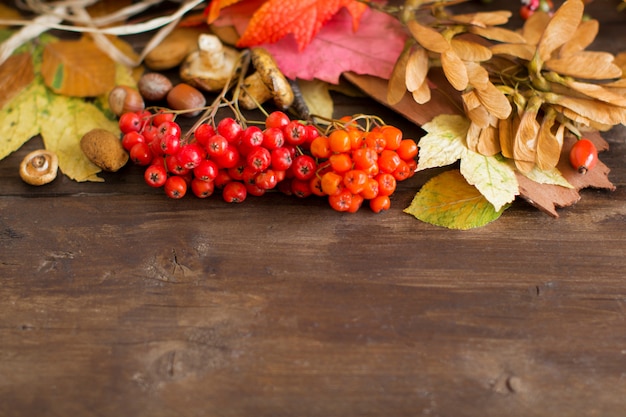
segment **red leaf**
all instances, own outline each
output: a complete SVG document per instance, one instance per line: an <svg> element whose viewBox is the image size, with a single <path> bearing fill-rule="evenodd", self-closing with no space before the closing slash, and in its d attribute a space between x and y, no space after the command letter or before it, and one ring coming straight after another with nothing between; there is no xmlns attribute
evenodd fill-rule
<svg viewBox="0 0 626 417"><path fill-rule="evenodd" d="M290 34L294 36L299 51L303 50L312 40L326 22L332 18L342 7L346 7L352 16L354 28L358 27L358 23L363 13L368 6L355 0L268 0L253 15L246 30L236 46L243 47L251 47L266 43L273 43Z"/></svg>

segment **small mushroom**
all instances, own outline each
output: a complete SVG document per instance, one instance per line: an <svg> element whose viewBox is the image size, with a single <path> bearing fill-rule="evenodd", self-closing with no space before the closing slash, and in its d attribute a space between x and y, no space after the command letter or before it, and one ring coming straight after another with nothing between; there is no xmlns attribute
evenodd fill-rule
<svg viewBox="0 0 626 417"><path fill-rule="evenodd" d="M182 80L195 87L206 91L213 92L221 90L226 84L233 73L238 60L238 52L234 49L223 45L217 36L208 34L201 34L198 38L198 49L187 56L180 69L180 75Z"/></svg>
<svg viewBox="0 0 626 417"><path fill-rule="evenodd" d="M38 186L52 182L56 178L58 170L58 158L55 153L44 149L39 149L28 154L21 162L19 173L23 181L29 184Z"/></svg>
<svg viewBox="0 0 626 417"><path fill-rule="evenodd" d="M289 82L279 69L275 61L269 52L263 48L254 48L251 52L252 63L256 71L244 79L243 86L244 88L239 98L239 104L245 109L250 110L256 108L261 104L272 99L278 108L285 110L291 106L294 100L294 93Z"/></svg>

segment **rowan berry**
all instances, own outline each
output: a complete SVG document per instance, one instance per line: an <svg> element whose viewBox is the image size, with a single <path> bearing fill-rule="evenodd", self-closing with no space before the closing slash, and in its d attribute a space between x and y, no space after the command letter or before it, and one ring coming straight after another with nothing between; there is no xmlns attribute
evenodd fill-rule
<svg viewBox="0 0 626 417"><path fill-rule="evenodd" d="M216 131L214 127L207 123L203 123L198 126L194 132L194 137L196 138L197 142L206 147L209 141L212 137L216 135Z"/></svg>
<svg viewBox="0 0 626 417"><path fill-rule="evenodd" d="M199 165L206 157L206 152L204 148L199 144L194 142L195 143L184 144L177 153L177 157L179 161L185 168L189 169L193 169Z"/></svg>
<svg viewBox="0 0 626 417"><path fill-rule="evenodd" d="M577 140L570 150L569 157L572 167L577 170L580 174L584 174L595 167L598 161L598 155L596 146L589 139L583 138L578 140Z"/></svg>
<svg viewBox="0 0 626 417"><path fill-rule="evenodd" d="M403 137L402 131L398 128L390 125L386 125L381 127L380 131L383 136L385 140L386 144L385 148L389 150L395 150L399 147Z"/></svg>
<svg viewBox="0 0 626 417"><path fill-rule="evenodd" d="M322 175L321 180L321 190L327 195L334 195L339 193L343 187L343 177L335 172L331 171Z"/></svg>
<svg viewBox="0 0 626 417"><path fill-rule="evenodd" d="M133 131L140 132L142 125L142 121L141 117L138 113L132 112L128 112L121 115L118 121L118 125L122 133L126 134Z"/></svg>
<svg viewBox="0 0 626 417"><path fill-rule="evenodd" d="M205 147L209 156L214 157L219 156L225 154L227 149L229 146L228 141L221 135L216 134L207 139Z"/></svg>
<svg viewBox="0 0 626 417"><path fill-rule="evenodd" d="M286 143L296 146L303 144L307 139L307 132L305 126L296 120L290 122L283 127L284 138Z"/></svg>
<svg viewBox="0 0 626 417"><path fill-rule="evenodd" d="M229 203L241 203L246 199L247 195L247 189L245 185L241 182L237 181L229 181L224 187L222 191L222 196L224 200Z"/></svg>
<svg viewBox="0 0 626 417"><path fill-rule="evenodd" d="M379 213L383 211L387 210L390 208L391 202L389 196L381 195L374 198L369 201L370 209L375 213Z"/></svg>
<svg viewBox="0 0 626 417"><path fill-rule="evenodd" d="M219 121L216 128L217 129L217 133L224 137L230 143L237 143L241 134L243 131L243 127L234 119L230 117L226 117Z"/></svg>
<svg viewBox="0 0 626 417"><path fill-rule="evenodd" d="M329 156L329 161L333 170L339 173L348 172L353 166L353 161L348 153L337 153Z"/></svg>
<svg viewBox="0 0 626 417"><path fill-rule="evenodd" d="M414 159L418 154L418 147L415 141L411 139L403 139L400 144L396 151L401 158L406 161L407 160Z"/></svg>
<svg viewBox="0 0 626 417"><path fill-rule="evenodd" d="M296 178L293 178L290 182L290 188L291 194L297 197L301 198L305 198L311 195L312 191L310 187L309 181Z"/></svg>
<svg viewBox="0 0 626 417"><path fill-rule="evenodd" d="M163 163L154 163L147 167L144 173L144 179L146 183L150 186L155 188L162 187L165 183L167 179L167 172L165 167Z"/></svg>
<svg viewBox="0 0 626 417"><path fill-rule="evenodd" d="M342 153L349 152L352 148L350 137L347 131L342 129L338 129L331 132L328 137L331 151L335 153Z"/></svg>
<svg viewBox="0 0 626 417"><path fill-rule="evenodd" d="M271 153L268 149L264 147L258 146L249 153L246 158L247 166L252 168L259 172L266 170L270 165L272 161Z"/></svg>
<svg viewBox="0 0 626 417"><path fill-rule="evenodd" d="M151 163L153 159L153 155L149 145L144 142L138 142L132 147L128 155L135 165L143 166L147 166Z"/></svg>
<svg viewBox="0 0 626 417"><path fill-rule="evenodd" d="M332 152L330 148L330 143L328 137L324 136L319 136L311 142L310 148L310 152L315 158L326 159L330 157Z"/></svg>
<svg viewBox="0 0 626 417"><path fill-rule="evenodd" d="M375 177L376 181L377 181L379 186L379 190L378 195L381 196L387 196L392 195L396 188L396 180L392 174L386 173L381 173Z"/></svg>
<svg viewBox="0 0 626 417"><path fill-rule="evenodd" d="M364 171L360 170L350 170L343 175L343 184L354 194L358 194L362 192L365 188L367 184L368 180L368 176Z"/></svg>
<svg viewBox="0 0 626 417"><path fill-rule="evenodd" d="M206 198L210 196L214 193L215 186L212 181L205 181L198 178L194 178L191 183L191 188L194 195L199 198Z"/></svg>
<svg viewBox="0 0 626 417"><path fill-rule="evenodd" d="M200 164L193 169L194 177L203 181L213 181L217 176L219 169L217 165L213 160L205 159L200 162Z"/></svg>
<svg viewBox="0 0 626 417"><path fill-rule="evenodd" d="M282 128L274 127L264 129L263 134L263 139L262 146L268 149L275 149L281 147L285 144L285 140Z"/></svg>
<svg viewBox="0 0 626 417"><path fill-rule="evenodd" d="M328 200L332 208L337 211L342 212L348 211L352 205L352 201L353 197L352 193L347 189L342 189L339 193L329 196Z"/></svg>
<svg viewBox="0 0 626 417"><path fill-rule="evenodd" d="M148 143L144 135L137 131L132 131L123 135L121 141L122 145L126 151L130 152L133 146L138 143Z"/></svg>
<svg viewBox="0 0 626 417"><path fill-rule="evenodd" d="M386 147L386 140L380 131L370 131L365 137L365 142L367 147L373 149L379 155Z"/></svg>
<svg viewBox="0 0 626 417"><path fill-rule="evenodd" d="M402 160L398 154L394 150L384 149L380 154L378 160L378 165L381 172L391 173L395 171L401 164Z"/></svg>
<svg viewBox="0 0 626 417"><path fill-rule="evenodd" d="M266 128L282 128L288 124L289 124L290 120L289 116L283 112L279 111L275 111L271 113L266 117L265 124Z"/></svg>
<svg viewBox="0 0 626 417"><path fill-rule="evenodd" d="M370 200L378 196L379 192L379 185L377 180L373 178L368 178L368 180L360 194L366 199Z"/></svg>
<svg viewBox="0 0 626 417"><path fill-rule="evenodd" d="M308 181L315 175L316 169L316 162L311 156L304 154L298 156L294 159L291 167L294 174L297 179Z"/></svg>
<svg viewBox="0 0 626 417"><path fill-rule="evenodd" d="M179 199L185 196L187 189L187 182L182 176L176 175L168 177L164 185L164 189L167 196L174 199Z"/></svg>

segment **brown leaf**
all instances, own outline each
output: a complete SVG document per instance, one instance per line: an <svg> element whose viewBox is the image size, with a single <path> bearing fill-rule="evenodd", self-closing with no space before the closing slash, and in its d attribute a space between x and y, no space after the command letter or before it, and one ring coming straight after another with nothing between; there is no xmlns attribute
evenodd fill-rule
<svg viewBox="0 0 626 417"><path fill-rule="evenodd" d="M346 72L344 75L347 80L355 85L372 98L391 108L417 125L422 125L430 121L435 117L441 114L453 114L464 115L462 104L458 95L455 91L447 82L446 78L441 72L440 68L434 68L429 72L428 79L434 83L435 87L431 90L432 96L431 100L425 104L418 104L408 93L401 101L394 105L389 104L386 100L387 92L387 81L381 78L365 75L361 75L350 72Z"/></svg>
<svg viewBox="0 0 626 417"><path fill-rule="evenodd" d="M469 81L467 71L465 64L453 50L446 50L441 55L441 62L443 70L450 84L458 91L463 91L467 86Z"/></svg>
<svg viewBox="0 0 626 417"><path fill-rule="evenodd" d="M599 30L599 22L595 18L581 22L575 34L575 36L562 46L559 50L559 56L564 57L585 50L595 39Z"/></svg>
<svg viewBox="0 0 626 417"><path fill-rule="evenodd" d="M34 78L34 72L32 60L30 53L20 53L9 57L0 67L0 90L2 93L0 96L0 109L32 82Z"/></svg>
<svg viewBox="0 0 626 417"><path fill-rule="evenodd" d="M421 24L414 20L410 20L407 24L410 32L420 45L433 52L442 53L450 49L450 44L439 32L432 28Z"/></svg>
<svg viewBox="0 0 626 417"><path fill-rule="evenodd" d="M614 62L614 56L610 53L606 52L586 51L582 51L575 54L569 55L563 58L551 59L545 62L545 67L560 74L579 78L599 80L618 78L622 76L622 70Z"/></svg>
<svg viewBox="0 0 626 417"><path fill-rule="evenodd" d="M509 11L501 10L500 11L480 12L468 14L462 14L451 16L451 20L461 23L483 27L506 24L511 16L513 14Z"/></svg>
<svg viewBox="0 0 626 417"><path fill-rule="evenodd" d="M475 42L469 41L463 39L453 38L450 43L452 48L459 57L463 60L476 62L485 61L489 60L492 56L492 52L489 48L485 46Z"/></svg>
<svg viewBox="0 0 626 417"><path fill-rule="evenodd" d="M573 168L569 162L569 151L576 139L568 136L564 141L559 162L557 168L565 178L574 188L568 188L556 185L546 184L540 184L529 179L521 174L517 174L520 196L525 199L531 204L546 213L554 217L560 217L556 209L569 206L577 202L580 198L579 190L590 187L612 191L616 189L608 178L610 170L602 161L598 161L596 167L583 175ZM608 143L596 132L586 132L585 136L594 142L599 151L608 150Z"/></svg>
<svg viewBox="0 0 626 417"><path fill-rule="evenodd" d="M555 12L545 29L538 44L538 53L542 63L551 58L552 53L558 48L573 38L582 19L584 10L584 3L580 0L566 0Z"/></svg>
<svg viewBox="0 0 626 417"><path fill-rule="evenodd" d="M56 93L68 96L81 97L89 97L104 94L111 90L115 84L115 63L90 41L83 39L76 41L71 40L65 41L59 41L47 44L44 50L41 71L42 75L47 86Z"/></svg>

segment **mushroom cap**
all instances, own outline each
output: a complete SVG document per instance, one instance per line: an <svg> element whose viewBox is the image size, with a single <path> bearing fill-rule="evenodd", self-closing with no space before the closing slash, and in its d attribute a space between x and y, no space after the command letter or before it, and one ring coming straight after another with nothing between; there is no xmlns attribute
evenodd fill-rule
<svg viewBox="0 0 626 417"><path fill-rule="evenodd" d="M38 149L25 156L20 165L19 174L23 181L29 184L38 186L52 182L56 178L58 170L58 158L55 153L44 149Z"/></svg>
<svg viewBox="0 0 626 417"><path fill-rule="evenodd" d="M238 52L234 49L223 45L219 39L215 35L201 34L198 39L198 49L188 55L180 68L180 75L182 80L195 87L206 91L213 92L221 90L227 83L234 71L238 60Z"/></svg>
<svg viewBox="0 0 626 417"><path fill-rule="evenodd" d="M252 49L251 54L252 64L265 84L271 92L274 101L277 106L282 109L286 109L291 106L294 100L294 94L289 82L280 70L271 54L265 49L261 47Z"/></svg>

